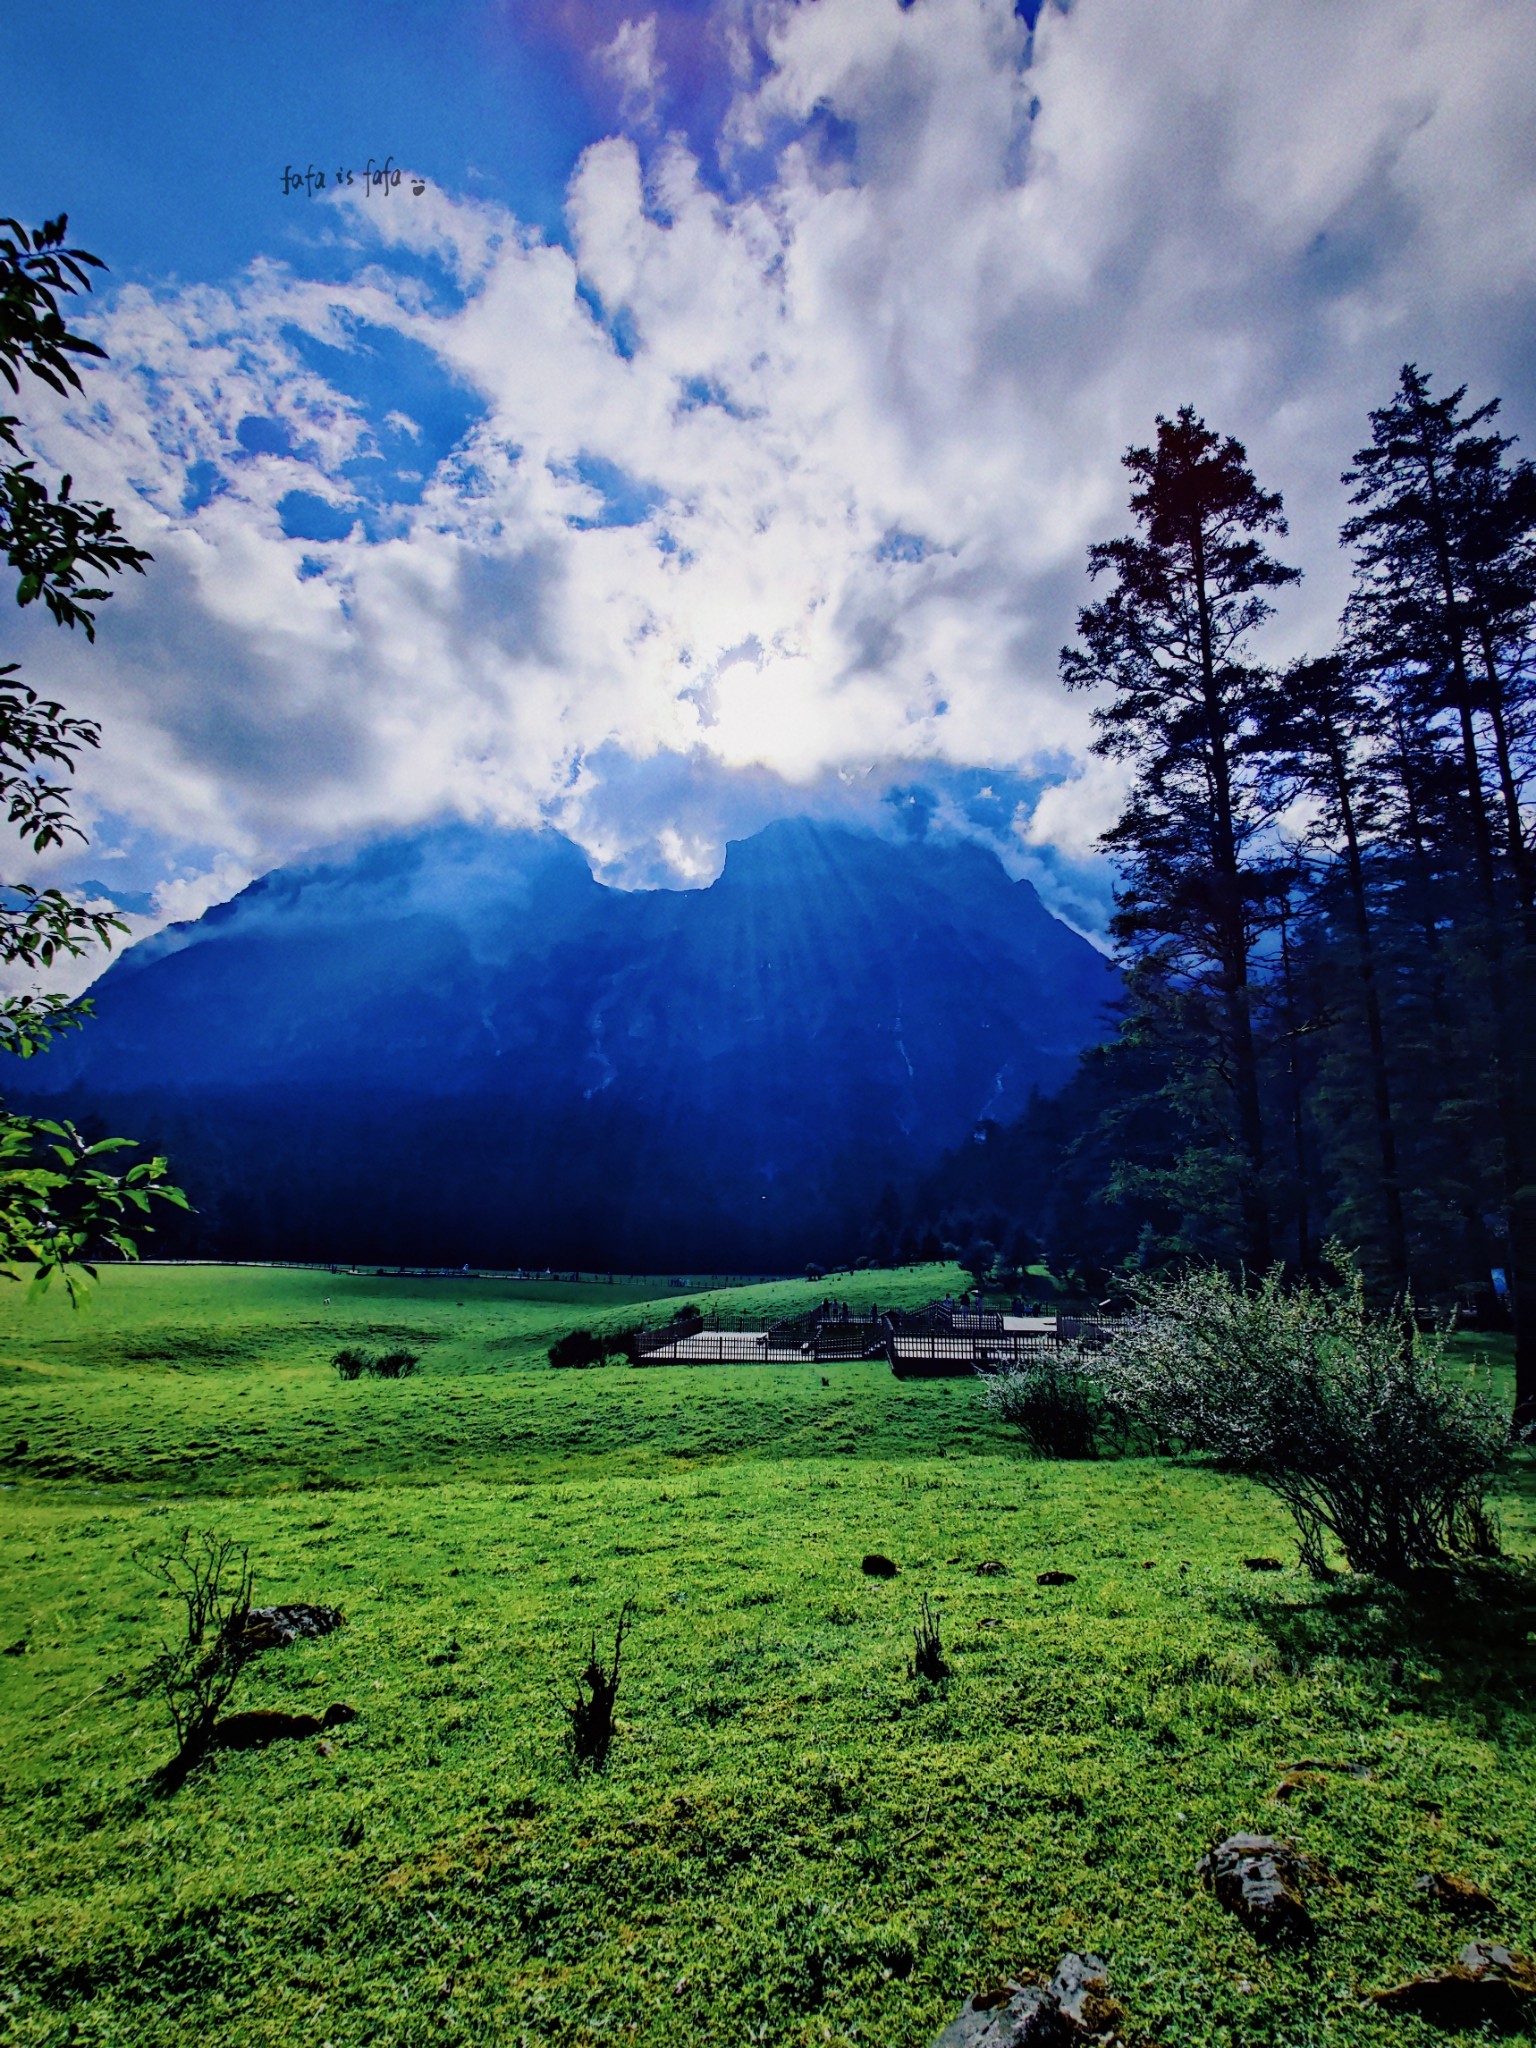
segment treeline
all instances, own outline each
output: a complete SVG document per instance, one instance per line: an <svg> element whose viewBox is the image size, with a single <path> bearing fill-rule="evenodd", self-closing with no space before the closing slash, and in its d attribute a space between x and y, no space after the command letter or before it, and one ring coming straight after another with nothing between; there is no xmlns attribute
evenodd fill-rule
<svg viewBox="0 0 1536 2048"><path fill-rule="evenodd" d="M1128 798L1104 842L1120 872L1113 932L1128 988L1115 1038L1087 1054L1068 1089L956 1157L908 1202L909 1229L989 1206L1067 1263L1100 1270L1190 1258L1314 1275L1329 1236L1348 1242L1379 1293L1507 1306L1516 1327L1520 1407L1536 1413L1535 877L1529 805L1536 678L1536 473L1497 426L1498 400L1469 407L1464 387L1442 396L1410 365L1343 475L1353 509L1339 536L1353 559L1353 585L1333 647L1280 669L1255 657L1254 637L1300 572L1273 551L1286 532L1281 499L1257 482L1241 445L1212 431L1187 406L1127 455L1134 531L1090 549L1089 573L1105 585L1061 659L1067 687L1094 692L1095 751L1126 767Z"/></svg>

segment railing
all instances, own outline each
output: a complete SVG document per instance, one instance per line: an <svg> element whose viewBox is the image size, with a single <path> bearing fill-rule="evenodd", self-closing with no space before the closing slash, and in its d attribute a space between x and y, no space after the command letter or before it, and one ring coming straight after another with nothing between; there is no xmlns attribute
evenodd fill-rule
<svg viewBox="0 0 1536 2048"><path fill-rule="evenodd" d="M890 1311L876 1318L814 1315L784 1318L765 1329L760 1318L725 1312L695 1313L633 1334L628 1348L634 1362L788 1362L804 1359L832 1362L885 1357L898 1377L959 1375L1011 1366L1053 1353L1064 1343L1106 1344L1114 1325L1105 1318L1059 1317L1054 1329L1007 1330L1000 1312L953 1312L936 1303L920 1311Z"/></svg>
<svg viewBox="0 0 1536 2048"><path fill-rule="evenodd" d="M645 1334L659 1338L659 1343L631 1352L632 1362L651 1365L677 1363L762 1363L801 1362L807 1355L807 1347L800 1342L774 1337L762 1330L703 1330L671 1340L664 1331Z"/></svg>
<svg viewBox="0 0 1536 2048"><path fill-rule="evenodd" d="M814 1353L817 1359L828 1360L862 1358L887 1352L890 1339L890 1324L887 1320L839 1319L818 1322L815 1330Z"/></svg>
<svg viewBox="0 0 1536 2048"><path fill-rule="evenodd" d="M632 1337L633 1355L644 1356L698 1335L705 1328L703 1316L696 1312L675 1319L664 1325L636 1331Z"/></svg>
<svg viewBox="0 0 1536 2048"><path fill-rule="evenodd" d="M634 1361L782 1362L805 1358L833 1361L889 1356L890 1323L887 1318L801 1316L782 1318L765 1328L761 1317L713 1311L708 1314L696 1314L633 1333L628 1349Z"/></svg>
<svg viewBox="0 0 1536 2048"><path fill-rule="evenodd" d="M1004 1332L983 1335L935 1330L894 1331L890 1348L891 1365L897 1376L957 1376L988 1367L1005 1367L1056 1349L1056 1340L1050 1333Z"/></svg>
<svg viewBox="0 0 1536 2048"><path fill-rule="evenodd" d="M1004 1329L1004 1312L961 1309L942 1302L933 1302L916 1311L892 1310L889 1318L898 1329L907 1328L988 1334L1001 1334Z"/></svg>

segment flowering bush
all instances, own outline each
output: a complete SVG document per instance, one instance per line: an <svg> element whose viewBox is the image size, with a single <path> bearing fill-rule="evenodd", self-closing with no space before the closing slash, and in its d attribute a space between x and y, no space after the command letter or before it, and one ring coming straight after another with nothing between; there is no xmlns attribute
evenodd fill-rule
<svg viewBox="0 0 1536 2048"><path fill-rule="evenodd" d="M1042 1346L1037 1354L1000 1369L980 1369L983 1404L1003 1421L1018 1428L1038 1456L1065 1458L1091 1458L1097 1456L1110 1419L1099 1375L1098 1353L1079 1341Z"/></svg>
<svg viewBox="0 0 1536 2048"><path fill-rule="evenodd" d="M1498 1540L1485 1496L1509 1443L1509 1420L1494 1401L1446 1377L1443 1335L1412 1336L1402 1311L1372 1311L1349 1254L1330 1246L1337 1286L1286 1286L1278 1270L1249 1284L1213 1268L1132 1283L1133 1313L1093 1365L1104 1398L1161 1448L1209 1454L1267 1487L1287 1505L1297 1525L1303 1564L1316 1576L1324 1575L1324 1538L1333 1537L1353 1569L1393 1576L1459 1555L1496 1553Z"/></svg>

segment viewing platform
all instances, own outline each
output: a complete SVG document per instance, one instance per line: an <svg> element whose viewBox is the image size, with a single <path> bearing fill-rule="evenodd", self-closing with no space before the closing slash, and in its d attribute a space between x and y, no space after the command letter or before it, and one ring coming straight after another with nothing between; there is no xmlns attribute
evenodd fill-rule
<svg viewBox="0 0 1536 2048"><path fill-rule="evenodd" d="M898 1378L958 1376L982 1369L1003 1368L1073 1341L1107 1341L1109 1325L1104 1318L1014 1315L957 1308L935 1303L916 1311L895 1310L860 1317L839 1309L789 1318L765 1327L761 1321L720 1313L680 1315L668 1323L633 1333L628 1353L635 1364L709 1363L840 1362L884 1358Z"/></svg>

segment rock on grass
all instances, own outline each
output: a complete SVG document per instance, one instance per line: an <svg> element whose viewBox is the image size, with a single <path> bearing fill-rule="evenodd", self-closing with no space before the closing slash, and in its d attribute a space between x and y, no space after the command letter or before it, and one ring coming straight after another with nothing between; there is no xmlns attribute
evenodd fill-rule
<svg viewBox="0 0 1536 2048"><path fill-rule="evenodd" d="M1062 1957L1049 1985L1011 1983L1001 1992L976 1994L957 2017L936 2039L931 2048L1073 2048L1073 2044L1112 2039L1124 2016L1108 1995L1105 1963L1098 1956L1070 1953Z"/></svg>
<svg viewBox="0 0 1536 2048"><path fill-rule="evenodd" d="M1456 1963L1446 1969L1424 1973L1398 1985L1370 1994L1374 2003L1386 2011L1417 2016L1444 2028L1465 2031L1486 2024L1505 2030L1522 2024L1536 2011L1536 1967L1529 1959L1497 1942L1473 1941L1463 1947Z"/></svg>
<svg viewBox="0 0 1536 2048"><path fill-rule="evenodd" d="M1307 1862L1293 1846L1268 1836L1235 1833L1205 1853L1198 1866L1198 1873L1221 1905L1241 1919L1257 1939L1275 1942L1308 1941L1316 1931L1301 1890L1301 1876Z"/></svg>

